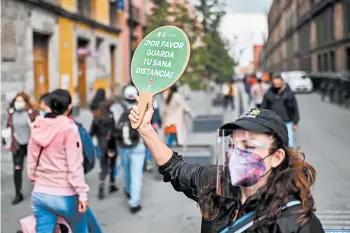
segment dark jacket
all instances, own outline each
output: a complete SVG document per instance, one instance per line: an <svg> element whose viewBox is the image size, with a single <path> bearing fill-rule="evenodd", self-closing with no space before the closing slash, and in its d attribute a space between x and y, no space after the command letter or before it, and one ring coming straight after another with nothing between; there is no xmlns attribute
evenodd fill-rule
<svg viewBox="0 0 350 233"><path fill-rule="evenodd" d="M101 152L101 154L105 154L109 151L115 151L116 149L115 128L115 124L113 114L112 112L108 112L104 114L99 118L100 119L94 118L92 124L90 128L90 133L91 137L96 136L98 141L98 144L100 148Z"/></svg>
<svg viewBox="0 0 350 233"><path fill-rule="evenodd" d="M14 135L13 117L13 113L16 111L12 108L11 107L8 111L8 119L6 127L9 127L11 130L11 143L10 148L11 152L15 152L19 149L19 145ZM28 116L28 123L34 122L35 118L39 115L37 111L30 108L30 109L27 110ZM4 138L2 138L2 144L5 145L6 143L6 142Z"/></svg>
<svg viewBox="0 0 350 233"><path fill-rule="evenodd" d="M215 165L207 165L203 166L196 164L189 164L185 163L182 157L176 153L174 153L171 159L165 164L159 167L159 173L163 175L164 182L171 182L171 183L176 191L182 192L189 198L197 202L198 202L198 197L202 189L207 186L215 180L217 170ZM276 223L271 226L266 226L260 227L254 230L249 229L243 233L323 233L324 231L320 222L313 212L311 213L309 221L302 226L297 226L297 219L301 215L295 212L302 207L299 205L283 210L281 214L277 219ZM240 192L237 188L237 198L235 199L222 198L225 204L221 207L218 218L212 221L208 221L203 218L202 219L201 233L218 233L226 227L231 224L234 217L235 212L239 206Z"/></svg>
<svg viewBox="0 0 350 233"><path fill-rule="evenodd" d="M280 116L284 122L293 122L294 124L298 124L299 120L299 114L297 102L294 94L288 85L287 84L282 92L275 92L272 86L265 94L261 108L268 109L272 110Z"/></svg>

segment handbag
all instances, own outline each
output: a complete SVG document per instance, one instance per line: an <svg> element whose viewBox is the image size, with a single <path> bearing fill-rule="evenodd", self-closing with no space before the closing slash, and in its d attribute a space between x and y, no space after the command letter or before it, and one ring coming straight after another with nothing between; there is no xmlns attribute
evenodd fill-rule
<svg viewBox="0 0 350 233"><path fill-rule="evenodd" d="M12 140L12 131L10 127L6 127L8 128L2 129L1 134L2 138L6 144L6 145L11 146Z"/></svg>
<svg viewBox="0 0 350 233"><path fill-rule="evenodd" d="M166 134L176 134L177 132L176 126L173 124L172 125L165 127L164 132Z"/></svg>
<svg viewBox="0 0 350 233"><path fill-rule="evenodd" d="M36 218L34 215L30 215L25 217L20 220L21 229L23 233L36 233ZM57 221L57 227L56 225L55 233L72 233L72 232L68 224L65 220L64 218L58 216ZM41 147L38 157L37 162L36 169L39 163L40 158L43 150L45 148Z"/></svg>

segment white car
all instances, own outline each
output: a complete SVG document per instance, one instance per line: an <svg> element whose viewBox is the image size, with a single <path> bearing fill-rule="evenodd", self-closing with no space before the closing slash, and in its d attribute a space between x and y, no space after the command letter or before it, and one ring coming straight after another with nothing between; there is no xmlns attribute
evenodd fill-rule
<svg viewBox="0 0 350 233"><path fill-rule="evenodd" d="M311 79L309 78L307 73L303 71L292 71L288 72L283 72L281 73L281 77L288 83L290 87L293 92L312 92L313 90L313 84Z"/></svg>

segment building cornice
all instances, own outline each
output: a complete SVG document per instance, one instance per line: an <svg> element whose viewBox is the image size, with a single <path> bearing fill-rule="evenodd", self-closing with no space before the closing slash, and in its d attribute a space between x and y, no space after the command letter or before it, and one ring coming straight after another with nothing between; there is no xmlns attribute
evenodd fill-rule
<svg viewBox="0 0 350 233"><path fill-rule="evenodd" d="M119 34L122 30L118 27L111 27L107 25L98 22L90 18L81 15L77 13L71 12L66 10L60 6L51 3L43 0L18 0L24 2L29 3L35 6L53 13L57 15L58 16L64 17L69 19L83 23L95 28L103 30L107 32Z"/></svg>

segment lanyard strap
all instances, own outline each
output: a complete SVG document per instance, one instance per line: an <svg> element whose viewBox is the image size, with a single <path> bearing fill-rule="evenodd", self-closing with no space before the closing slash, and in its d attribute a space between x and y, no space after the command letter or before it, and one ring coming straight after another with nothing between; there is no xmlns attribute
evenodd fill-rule
<svg viewBox="0 0 350 233"><path fill-rule="evenodd" d="M235 221L231 226L228 226L219 233L241 233L253 226L256 214L254 213L256 212L249 212L240 218ZM297 200L295 200L288 202L287 205L279 209L279 210L283 210L293 206L301 204L301 201ZM258 220L258 221L263 219L265 217L263 217Z"/></svg>

